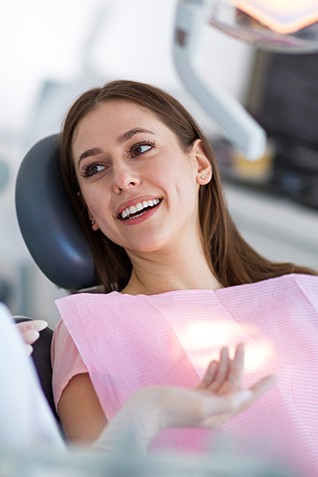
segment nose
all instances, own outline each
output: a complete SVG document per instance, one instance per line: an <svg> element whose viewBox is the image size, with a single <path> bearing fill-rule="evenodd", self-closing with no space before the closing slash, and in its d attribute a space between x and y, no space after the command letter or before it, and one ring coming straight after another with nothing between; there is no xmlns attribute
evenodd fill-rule
<svg viewBox="0 0 318 477"><path fill-rule="evenodd" d="M138 174L133 169L129 164L125 163L121 163L113 167L113 181L112 185L113 191L117 194L125 190L129 190L136 187L140 184L140 179Z"/></svg>

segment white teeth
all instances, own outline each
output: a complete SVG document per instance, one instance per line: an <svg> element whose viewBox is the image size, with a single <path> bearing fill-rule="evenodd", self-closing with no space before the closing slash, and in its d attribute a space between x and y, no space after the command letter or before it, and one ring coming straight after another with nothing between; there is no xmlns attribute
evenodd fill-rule
<svg viewBox="0 0 318 477"><path fill-rule="evenodd" d="M120 215L122 219L124 219L130 215L134 214L141 211L145 208L152 207L158 204L159 204L160 200L158 199L155 199L151 200L140 202L135 205L128 207L122 211Z"/></svg>

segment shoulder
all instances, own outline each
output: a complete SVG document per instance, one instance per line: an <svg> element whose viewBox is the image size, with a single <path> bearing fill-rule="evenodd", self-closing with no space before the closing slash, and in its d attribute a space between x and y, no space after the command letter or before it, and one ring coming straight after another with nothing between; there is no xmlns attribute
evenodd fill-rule
<svg viewBox="0 0 318 477"><path fill-rule="evenodd" d="M272 288L276 286L282 289L292 290L297 288L300 289L312 289L318 291L318 275L296 274L292 274L284 275L280 277L269 280L266 280Z"/></svg>
<svg viewBox="0 0 318 477"><path fill-rule="evenodd" d="M67 329L63 321L61 319L54 330L51 349L51 357L53 372L52 379L54 400L57 405L63 391L73 376L83 373L87 373L87 369L72 338Z"/></svg>
<svg viewBox="0 0 318 477"><path fill-rule="evenodd" d="M108 317L120 316L126 313L129 315L131 313L137 308L145 307L147 302L145 299L144 295L129 295L114 291L109 293L80 293L72 295L56 300L56 304L60 314L70 331L70 323L74 322L78 325L89 321L93 318L104 317L106 313Z"/></svg>
<svg viewBox="0 0 318 477"><path fill-rule="evenodd" d="M67 313L69 311L75 312L78 310L88 309L92 306L107 305L115 304L121 302L124 296L126 296L118 292L102 293L93 293L81 292L79 293L73 294L56 300L55 302L59 310Z"/></svg>
<svg viewBox="0 0 318 477"><path fill-rule="evenodd" d="M318 288L318 275L311 275L299 274L291 273L293 274L288 274L277 277L267 279L250 284L240 285L232 287L233 291L243 291L244 288L247 291L255 290L256 292L260 291L273 290L282 291L286 290L288 292L296 288L303 287L311 287Z"/></svg>
<svg viewBox="0 0 318 477"><path fill-rule="evenodd" d="M271 278L253 283L238 285L221 289L217 291L218 298L234 306L245 301L249 303L258 306L262 304L281 303L290 306L292 303L300 305L304 302L306 295L311 296L310 302L318 301L318 276L301 274L287 274L279 277Z"/></svg>
<svg viewBox="0 0 318 477"><path fill-rule="evenodd" d="M108 294L104 293L79 293L67 296L57 300L55 302L60 315L64 322L69 332L73 335L73 328L76 328L84 326L93 319L96 323L96 320L112 310L120 307L120 293L113 292ZM63 334L63 325L61 325L61 330L56 329Z"/></svg>
<svg viewBox="0 0 318 477"><path fill-rule="evenodd" d="M259 281L259 286L255 287L257 292L256 296L264 296L271 300L275 305L279 303L287 309L304 310L313 309L318 310L318 276L301 274L290 274L260 282Z"/></svg>
<svg viewBox="0 0 318 477"><path fill-rule="evenodd" d="M318 276L310 275L304 275L300 274L298 275L294 275L299 291L301 292L305 300L310 303L313 307L318 313Z"/></svg>
<svg viewBox="0 0 318 477"><path fill-rule="evenodd" d="M54 364L54 360L55 362L57 351L59 355L60 354L65 351L73 353L78 354L77 349L71 336L67 329L63 320L60 320L57 325L53 332L52 347L52 360Z"/></svg>

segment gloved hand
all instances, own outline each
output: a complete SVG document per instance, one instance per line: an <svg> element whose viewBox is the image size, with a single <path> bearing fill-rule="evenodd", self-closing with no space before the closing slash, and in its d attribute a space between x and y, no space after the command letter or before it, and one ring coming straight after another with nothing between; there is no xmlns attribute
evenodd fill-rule
<svg viewBox="0 0 318 477"><path fill-rule="evenodd" d="M30 320L22 322L16 324L17 327L22 336L25 343L25 348L28 355L32 353L33 349L32 344L40 337L40 332L48 326L47 322L43 320Z"/></svg>
<svg viewBox="0 0 318 477"><path fill-rule="evenodd" d="M153 386L141 389L130 396L123 407L108 424L97 441L93 444L93 448L106 451L113 452L119 449L120 443L127 433L131 436L135 451L145 453L150 442L159 431L171 427L197 427L214 428L224 423L232 416L241 412L249 407L275 383L275 377L271 375L266 376L258 381L249 389L243 388L242 383L244 367L244 345L238 345L233 359L229 358L228 348L222 348L219 361L212 361L209 365L202 381L193 389L186 389L168 386Z"/></svg>

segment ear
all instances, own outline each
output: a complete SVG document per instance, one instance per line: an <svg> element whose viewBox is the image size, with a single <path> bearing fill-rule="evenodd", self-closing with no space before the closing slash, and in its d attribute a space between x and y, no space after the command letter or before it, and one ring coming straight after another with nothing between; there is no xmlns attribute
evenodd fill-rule
<svg viewBox="0 0 318 477"><path fill-rule="evenodd" d="M197 139L193 144L193 151L196 164L197 181L199 185L204 185L208 184L211 180L212 176L212 167L210 162L205 152L201 139Z"/></svg>
<svg viewBox="0 0 318 477"><path fill-rule="evenodd" d="M82 196L81 192L79 190L77 193L77 196L81 202L85 204L85 206L87 209L89 219L91 222L91 226L93 230L93 231L97 231L99 228L99 226L97 225L92 213L91 212L87 207Z"/></svg>

